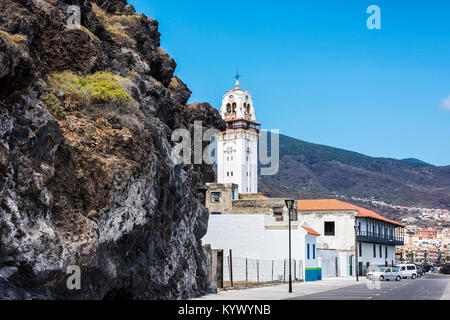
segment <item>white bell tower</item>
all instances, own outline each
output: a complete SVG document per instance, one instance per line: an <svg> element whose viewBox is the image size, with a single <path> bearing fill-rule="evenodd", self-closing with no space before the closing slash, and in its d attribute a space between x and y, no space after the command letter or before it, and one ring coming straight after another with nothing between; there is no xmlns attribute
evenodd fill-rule
<svg viewBox="0 0 450 320"><path fill-rule="evenodd" d="M236 78L236 85L234 89L227 91L223 98L220 112L227 125L227 130L217 135L217 183L233 183L238 185L238 192L242 194L258 193L257 181L258 155L257 144L259 133L260 123L255 121L255 112L252 99L249 92L239 88L239 76L237 73Z"/></svg>

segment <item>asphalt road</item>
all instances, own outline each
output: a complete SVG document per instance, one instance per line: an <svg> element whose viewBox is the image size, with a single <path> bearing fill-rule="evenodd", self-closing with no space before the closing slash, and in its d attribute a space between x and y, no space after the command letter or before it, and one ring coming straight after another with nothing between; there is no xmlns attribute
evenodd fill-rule
<svg viewBox="0 0 450 320"><path fill-rule="evenodd" d="M413 279L403 279L400 281L368 281L365 279L360 283L348 287L319 293L300 296L289 299L290 300L440 300L445 288L450 280L450 276L446 275L432 274L426 274L424 277Z"/></svg>

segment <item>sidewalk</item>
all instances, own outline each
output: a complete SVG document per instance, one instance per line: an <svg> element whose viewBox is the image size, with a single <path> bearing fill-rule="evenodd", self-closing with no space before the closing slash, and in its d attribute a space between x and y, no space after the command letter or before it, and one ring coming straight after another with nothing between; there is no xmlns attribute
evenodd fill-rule
<svg viewBox="0 0 450 320"><path fill-rule="evenodd" d="M354 285L357 283L355 277L340 277L338 278L325 278L322 280L313 282L295 283L293 285L293 293L288 293L288 284L276 285L275 286L235 290L233 289L225 291L220 291L216 294L211 294L192 300L280 300L294 297L322 292L346 287ZM360 277L360 283L366 282L366 278Z"/></svg>
<svg viewBox="0 0 450 320"><path fill-rule="evenodd" d="M450 279L447 283L447 285L443 292L442 296L441 296L440 300L450 300ZM449 275L448 277L450 278Z"/></svg>

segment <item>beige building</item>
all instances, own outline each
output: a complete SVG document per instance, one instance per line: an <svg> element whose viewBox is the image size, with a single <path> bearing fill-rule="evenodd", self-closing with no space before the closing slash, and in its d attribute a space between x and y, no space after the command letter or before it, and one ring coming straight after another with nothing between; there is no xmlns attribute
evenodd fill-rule
<svg viewBox="0 0 450 320"><path fill-rule="evenodd" d="M269 198L265 197L261 194L238 194L238 186L235 184L229 184L209 183L207 185L206 200L206 206L212 215L225 214L264 214L268 216L274 217L276 221L288 221L288 210L285 203L285 198ZM296 211L296 202L294 202L294 211Z"/></svg>

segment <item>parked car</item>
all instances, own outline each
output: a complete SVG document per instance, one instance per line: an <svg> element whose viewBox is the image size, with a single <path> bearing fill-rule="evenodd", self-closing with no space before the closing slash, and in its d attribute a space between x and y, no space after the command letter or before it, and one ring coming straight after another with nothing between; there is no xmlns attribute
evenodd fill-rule
<svg viewBox="0 0 450 320"><path fill-rule="evenodd" d="M417 276L417 270L416 265L412 264L399 264L401 265L397 265L396 267L400 274L402 278L406 279L406 278L410 277L414 280Z"/></svg>
<svg viewBox="0 0 450 320"><path fill-rule="evenodd" d="M442 273L445 274L450 274L450 263L446 263L443 267L442 269Z"/></svg>
<svg viewBox="0 0 450 320"><path fill-rule="evenodd" d="M422 266L420 265L416 265L417 275L418 277L422 277L425 273L425 272Z"/></svg>
<svg viewBox="0 0 450 320"><path fill-rule="evenodd" d="M373 270L375 271L370 271L367 275L367 279L372 280L377 280L384 281L384 280L388 281L392 279L393 280L400 281L401 279L401 275L396 268L386 267L380 267Z"/></svg>
<svg viewBox="0 0 450 320"><path fill-rule="evenodd" d="M432 268L432 266L430 264L426 263L422 265L422 268L425 273L430 272L430 271Z"/></svg>

